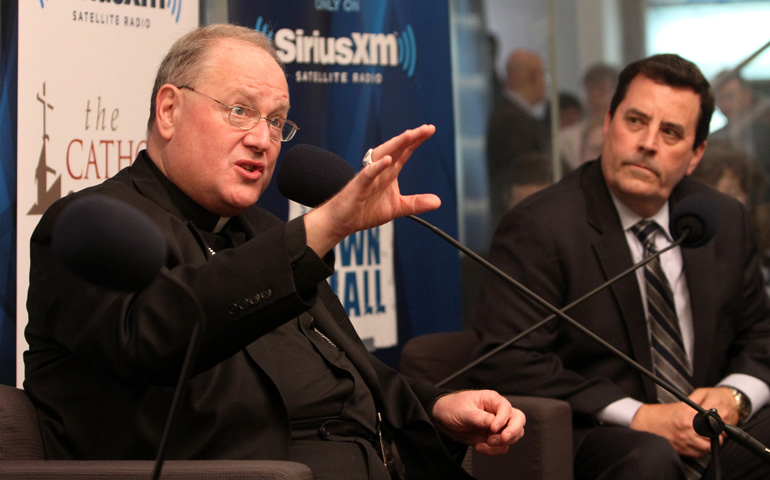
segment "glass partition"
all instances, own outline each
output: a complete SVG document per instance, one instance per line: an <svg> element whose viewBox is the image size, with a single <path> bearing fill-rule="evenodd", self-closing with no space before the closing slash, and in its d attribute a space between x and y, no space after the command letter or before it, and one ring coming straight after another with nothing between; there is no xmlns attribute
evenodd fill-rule
<svg viewBox="0 0 770 480"><path fill-rule="evenodd" d="M537 2L526 0L452 0L458 148L460 238L480 254L485 254L501 214L527 195L557 180L601 152L603 122L619 70L627 63L654 53L676 53L696 63L712 84L717 100L706 156L693 176L743 201L752 215L761 250L770 251L770 153L770 34L765 27L770 19L770 1L644 0L552 0ZM478 288L478 268L466 264L463 270L464 300L469 303Z"/></svg>

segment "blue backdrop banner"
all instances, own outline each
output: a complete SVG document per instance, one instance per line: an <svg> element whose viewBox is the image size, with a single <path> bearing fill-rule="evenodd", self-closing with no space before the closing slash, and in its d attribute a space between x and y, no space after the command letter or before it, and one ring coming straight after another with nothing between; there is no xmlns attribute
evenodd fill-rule
<svg viewBox="0 0 770 480"><path fill-rule="evenodd" d="M0 384L12 385L15 381L16 333L16 231L15 227L16 193L16 105L17 65L17 2L2 2L0 9L0 50L0 192L0 269L0 303L2 307L0 314Z"/></svg>
<svg viewBox="0 0 770 480"><path fill-rule="evenodd" d="M365 151L409 128L425 123L436 124L437 133L416 151L400 176L400 188L404 194L430 192L442 197L441 208L422 217L453 236L457 235L457 202L448 2L330 0L234 1L229 3L229 21L262 31L272 37L286 68L292 107L289 117L301 127L295 139L284 147L283 154L294 144L305 143L323 147L345 158L358 170ZM399 344L412 336L435 331L458 330L461 325L459 255L453 248L421 226L407 219L397 219L393 226L393 261L395 302L397 311ZM277 191L274 183L259 202L285 219L288 215L288 202ZM344 279L335 277L332 282L350 313L361 304L352 301Z"/></svg>

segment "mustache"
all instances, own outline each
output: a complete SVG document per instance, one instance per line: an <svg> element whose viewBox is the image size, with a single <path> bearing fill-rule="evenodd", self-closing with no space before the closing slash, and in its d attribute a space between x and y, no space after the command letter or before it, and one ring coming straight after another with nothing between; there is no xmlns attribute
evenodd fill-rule
<svg viewBox="0 0 770 480"><path fill-rule="evenodd" d="M651 171L657 175L660 175L660 168L658 164L651 157L641 154L637 154L633 156L622 160L621 165L624 166L634 166L641 167L647 169Z"/></svg>

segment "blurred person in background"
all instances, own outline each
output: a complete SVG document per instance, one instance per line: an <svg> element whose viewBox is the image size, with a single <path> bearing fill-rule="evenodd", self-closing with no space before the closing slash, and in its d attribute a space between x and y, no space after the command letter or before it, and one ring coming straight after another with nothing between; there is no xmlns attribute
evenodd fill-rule
<svg viewBox="0 0 770 480"><path fill-rule="evenodd" d="M726 144L717 142L711 142L700 163L693 173L692 178L703 182L726 194L731 195L746 206L751 217L761 258L762 271L765 281L766 290L770 293L770 204L764 201L765 191L765 174L755 159L743 152L735 149Z"/></svg>
<svg viewBox="0 0 770 480"><path fill-rule="evenodd" d="M737 73L733 71L723 71L714 78L714 90L717 107L727 120L725 126L713 132L710 136L712 141L724 142L734 148L747 154L756 160L762 167L767 181L770 180L770 99L761 96ZM770 194L770 190L766 183L765 188L765 195Z"/></svg>
<svg viewBox="0 0 770 480"><path fill-rule="evenodd" d="M533 51L522 49L516 49L508 57L506 63L506 75L503 94L491 113L488 124L486 139L486 154L490 204L490 224L494 227L506 210L505 192L507 188L506 180L515 158L525 153L534 152L547 153L550 149L550 135L547 120L547 96L546 71L542 57Z"/></svg>
<svg viewBox="0 0 770 480"><path fill-rule="evenodd" d="M583 144L590 127L603 123L617 80L618 70L614 67L604 63L598 63L589 67L584 74L583 81L585 100L585 113L582 120L579 124L567 125L559 131L559 148L568 170L572 170L581 164L584 159L582 155ZM587 158L597 158L598 154Z"/></svg>

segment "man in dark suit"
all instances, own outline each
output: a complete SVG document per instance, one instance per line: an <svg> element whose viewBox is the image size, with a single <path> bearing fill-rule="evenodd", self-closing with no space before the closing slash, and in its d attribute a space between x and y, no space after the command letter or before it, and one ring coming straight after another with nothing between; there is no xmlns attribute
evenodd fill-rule
<svg viewBox="0 0 770 480"><path fill-rule="evenodd" d="M159 69L153 93L146 151L141 151L133 165L102 184L62 199L47 211L32 237L25 389L38 410L46 457L61 459L153 459L197 313L192 301L162 274L137 293L119 292L88 284L65 271L51 256L51 234L60 212L76 198L101 194L124 201L140 210L156 224L168 242L167 273L190 287L200 300L207 324L191 380L185 389L167 447L169 459L287 459L307 463L316 478L468 478L451 456L470 444L489 454L501 454L523 434L524 415L493 391L449 392L405 379L368 353L325 280L333 271L333 246L349 234L406 215L436 209L441 201L433 195L400 196L397 175L413 151L436 130L429 124L407 131L374 149L371 163L330 201L287 224L254 205L270 180L282 142L292 139L297 127L288 120L289 98L285 75L269 38L251 29L229 25L214 25L197 29L176 42Z"/></svg>
<svg viewBox="0 0 770 480"><path fill-rule="evenodd" d="M686 394L705 409L715 408L727 423L740 425L765 444L770 440L770 388L770 305L763 289L759 259L747 212L738 202L686 177L695 169L703 154L714 102L709 85L695 65L675 55L658 55L632 63L623 70L604 124L604 142L601 157L582 166L555 185L528 198L505 216L496 232L490 254L491 262L557 307L565 306L643 258L645 245L634 232L640 220L652 221L653 240L658 250L674 241L668 229L669 212L684 198L698 192L709 196L717 203L722 223L714 239L701 248L672 250L662 255L658 286L669 284L667 296L674 306L668 310L655 300L664 298L641 269L566 312L647 369L664 370L667 378L680 377L689 383ZM663 400L652 381L566 323L553 319L549 324L470 371L477 384L496 388L503 392L552 397L568 400L574 412L575 478L697 478L708 464L709 440L696 434L691 426L695 411L683 402ZM476 301L472 319L481 341L477 354L482 355L547 316L547 312L511 289L508 284L490 275ZM721 450L724 478L768 478L769 466L728 439ZM674 320L667 325L668 340L659 340L661 319Z"/></svg>
<svg viewBox="0 0 770 480"><path fill-rule="evenodd" d="M542 58L534 52L523 49L512 51L506 62L506 78L503 91L493 109L488 122L486 138L486 154L489 189L491 224L495 226L507 208L506 195L511 185L506 181L511 177L515 159L526 153L546 153L550 151L549 142L549 126L546 119L547 115L545 68Z"/></svg>

